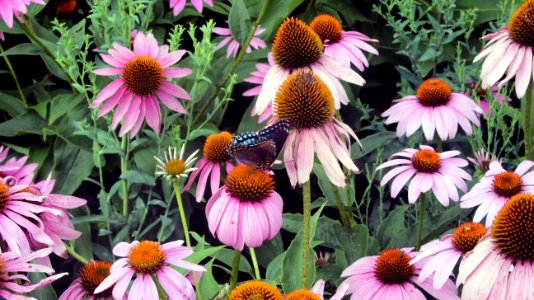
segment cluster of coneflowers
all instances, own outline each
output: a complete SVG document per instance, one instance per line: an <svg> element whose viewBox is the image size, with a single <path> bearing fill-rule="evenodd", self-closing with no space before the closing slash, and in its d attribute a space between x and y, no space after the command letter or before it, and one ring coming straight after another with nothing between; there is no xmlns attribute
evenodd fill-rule
<svg viewBox="0 0 534 300"><path fill-rule="evenodd" d="M408 203L419 204L419 228L416 248L388 249L376 256L366 256L352 263L341 275L344 279L332 299L340 299L348 294L353 299L425 299L425 292L439 299L458 299L457 286L463 285L461 297L465 299L528 299L533 297L534 217L534 162L525 159L512 171L506 171L497 160L484 162L485 174L469 191L466 182L473 178L463 169L467 164L458 151L437 151L426 144L416 149L406 149L394 155L377 169L394 167L382 177L381 186L391 181L391 195L394 199L407 184ZM162 244L148 240L117 243L112 252L118 259L113 263L93 260L81 268L76 279L59 299L107 298L120 299L158 299L161 290L171 299L196 299L199 289L199 276L206 268L184 260L193 253L180 194L196 185L195 199L200 202L205 194L208 180L212 194L205 207L210 232L223 243L236 250L236 258L246 246L255 261L254 249L278 234L282 225L283 198L275 191L275 182L269 171L233 162L227 151L233 137L228 131L208 136L204 145L203 158L194 165L196 151L184 160L185 149L170 149L164 160L158 159L159 174L171 181L174 187L186 239ZM289 123L291 130L283 149L283 163L292 185L303 188L303 231L309 230L310 196L310 178L316 156L332 184L339 187L346 187L346 172L359 172L350 155L350 139L358 140L352 129L336 117L336 110L350 102L340 80L361 86L366 82L351 66L362 72L369 64L363 51L378 54L368 43L376 41L358 32L344 31L338 20L328 15L320 15L309 24L295 18L286 19L278 29L268 58L269 64L257 64L257 71L245 81L261 85L246 92L246 96L258 96L253 113L271 124L283 119ZM8 149L0 149L0 236L4 243L0 259L0 297L15 298L60 278L66 274L52 275L34 284L29 284L25 272L53 273L48 256L51 252L64 257L70 249L63 241L76 239L80 233L75 230L67 210L84 205L84 199L51 193L55 183L50 177L40 182L32 182L36 164L26 164L27 157L6 159ZM184 77L192 73L191 69L173 66L185 55L186 50L170 51L168 45L160 46L152 34L140 32L134 37L133 48L116 43L100 58L109 66L96 70L95 74L115 77L97 96L91 107L100 107L99 117L115 110L111 125L114 130L122 122L118 135L135 138L145 122L156 133L161 132L161 103L173 112L188 113L178 99L191 100L188 92L168 79ZM409 137L420 129L428 142L454 139L460 126L467 135L472 135L472 125L479 126L480 106L466 95L454 92L444 80L433 78L422 82L415 95L402 98L383 114L386 124L397 123L397 135ZM513 15L507 27L486 37L489 42L476 60L486 58L482 68L482 89L490 88L498 81L500 86L515 77L517 97L524 98L533 76L534 16L534 0L527 0ZM453 200L465 208L478 207L471 222L465 223L440 239L421 246L421 236L426 203L432 196L445 207ZM256 265L256 279L232 287L228 299L323 299L324 281L319 279L311 289L307 275L308 263L303 263L303 288L284 295L275 287L262 281ZM1 18L11 28L14 18L25 12L30 0L3 1ZM227 55L234 55L240 46L232 37L228 29L218 28L216 32L224 37L218 48L228 45ZM185 0L170 0L175 15L184 8ZM310 239L309 232L304 241L302 261L307 262ZM212 6L212 1L192 0L193 6L201 12L203 1ZM267 47L264 41L252 39L251 48ZM459 271L455 284L450 278L459 262ZM254 34L262 34L259 26ZM188 177L185 187L179 186ZM182 273L177 268L191 272ZM224 174L224 185L220 186Z"/></svg>

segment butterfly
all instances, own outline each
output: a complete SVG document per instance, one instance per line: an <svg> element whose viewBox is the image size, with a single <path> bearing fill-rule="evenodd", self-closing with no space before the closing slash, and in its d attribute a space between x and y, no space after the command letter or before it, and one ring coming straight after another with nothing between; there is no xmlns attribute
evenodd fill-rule
<svg viewBox="0 0 534 300"><path fill-rule="evenodd" d="M233 137L227 149L228 155L245 164L254 166L258 169L263 170L270 170L273 162L274 162L282 148L289 134L289 123L284 120L283 121L279 121L272 125L262 129L257 132L244 132Z"/></svg>

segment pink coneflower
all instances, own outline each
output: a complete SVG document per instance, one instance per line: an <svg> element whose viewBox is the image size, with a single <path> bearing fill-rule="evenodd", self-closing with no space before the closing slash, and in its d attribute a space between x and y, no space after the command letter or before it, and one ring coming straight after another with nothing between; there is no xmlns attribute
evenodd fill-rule
<svg viewBox="0 0 534 300"><path fill-rule="evenodd" d="M319 35L324 44L325 54L333 58L344 66L350 68L352 62L358 70L362 71L369 66L368 60L362 50L364 50L375 55L378 55L378 51L367 43L365 42L378 42L378 40L372 39L362 33L355 31L344 31L339 20L332 16L327 14L323 14L314 18L310 24L310 28Z"/></svg>
<svg viewBox="0 0 534 300"><path fill-rule="evenodd" d="M38 205L51 210L44 210L39 216L43 223L44 232L52 239L53 243L51 246L54 253L65 258L67 257L66 249L63 240L76 240L82 233L77 231L71 221L71 216L67 209L74 209L84 205L88 202L83 199L73 196L57 194L52 193L56 181L52 179L50 174L47 179L27 188L23 191L28 192L34 195L42 197L42 202ZM39 245L41 248L43 245L37 241L32 241L34 245ZM46 264L44 261L41 263L49 265L49 260ZM60 214L57 213L59 210Z"/></svg>
<svg viewBox="0 0 534 300"><path fill-rule="evenodd" d="M99 293L98 295L94 293L95 289L102 283L105 278L109 276L110 272L111 263L104 261L91 261L80 268L77 278L73 281L69 287L63 292L59 298L59 300L82 300L86 299L93 300L93 299L100 300L112 300L111 288ZM121 298L126 300L126 297Z"/></svg>
<svg viewBox="0 0 534 300"><path fill-rule="evenodd" d="M206 140L203 150L203 158L199 160L195 166L197 169L190 174L187 184L183 187L182 192L187 191L192 185L199 176L199 179L195 193L196 201L200 202L204 195L208 179L209 177L212 196L220 187L221 167L225 167L227 173L229 173L234 167L230 161L231 157L227 154L227 148L231 141L232 136L228 131L224 131L217 134L211 134Z"/></svg>
<svg viewBox="0 0 534 300"><path fill-rule="evenodd" d="M27 14L27 6L33 3L43 5L47 4L42 0L2 0L0 3L0 16L6 24L8 28L12 28L13 24L13 19L14 15L18 20L21 20L20 14Z"/></svg>
<svg viewBox="0 0 534 300"><path fill-rule="evenodd" d="M519 99L524 96L532 78L533 60L534 30L534 16L532 12L534 9L534 0L527 0L517 9L511 17L507 26L502 27L498 32L486 35L484 39L489 41L479 55L476 56L474 62L478 61L485 58L481 72L482 88L486 89L499 81L499 86L503 85L515 76L515 84L516 94ZM501 80L505 73L507 74L505 78Z"/></svg>
<svg viewBox="0 0 534 300"><path fill-rule="evenodd" d="M309 181L313 165L315 152L328 177L333 184L341 187L345 187L345 175L339 163L343 165L350 171L355 172L359 171L350 156L350 136L359 141L350 127L335 118L334 102L331 91L318 76L307 70L298 70L289 76L280 88L276 96L273 107L276 119L288 121L292 129L286 141L284 149L284 162L290 181L292 185L303 184Z"/></svg>
<svg viewBox="0 0 534 300"><path fill-rule="evenodd" d="M461 200L460 207L467 208L479 206L473 218L474 222L479 222L486 216L486 226L490 226L498 212L511 197L520 193L530 192L534 192L534 172L529 170L534 166L534 162L526 160L518 165L514 171L506 171L499 162L492 162L488 170L477 184L474 185L469 192L462 196Z"/></svg>
<svg viewBox="0 0 534 300"><path fill-rule="evenodd" d="M377 170L394 166L394 168L384 175L381 181L382 186L386 185L388 181L394 178L391 187L391 197L396 198L404 185L412 178L408 188L408 200L411 205L416 202L420 194L424 193L431 190L441 204L445 206L449 206L449 199L457 202L459 199L457 188L465 192L468 188L464 180L471 180L471 176L461 168L468 165L466 160L455 157L461 153L457 150L440 153L436 152L432 147L422 145L419 150L408 148L391 156L400 158L391 159L377 167Z"/></svg>
<svg viewBox="0 0 534 300"><path fill-rule="evenodd" d="M99 117L106 114L116 107L115 113L112 122L113 129L122 121L122 125L119 135L120 137L129 131L132 138L137 134L146 118L148 126L158 134L161 126L161 114L158 99L171 110L181 113L186 114L186 110L177 99L192 100L186 90L163 78L179 78L191 74L192 70L188 68L169 67L179 61L187 51L183 50L168 52L168 45L158 47L157 41L152 34L146 34L139 32L136 36L133 45L133 51L121 45L114 43L108 54L101 54L102 59L112 67L108 68L98 69L93 72L99 75L108 76L121 75L101 90L91 107L95 108L105 103L98 114Z"/></svg>
<svg viewBox="0 0 534 300"><path fill-rule="evenodd" d="M243 96L256 96L260 94L265 77L270 68L275 64L274 59L271 52L268 55L268 64L259 63L255 65L256 67L256 71L252 72L250 77L244 78L243 81L249 83L256 84L257 86L248 90L243 93ZM261 123L268 119L273 114L272 109L272 102L270 102L263 112L259 116L258 122ZM252 117L259 114L256 110L256 106L254 106L251 112Z"/></svg>
<svg viewBox="0 0 534 300"><path fill-rule="evenodd" d="M421 127L428 142L432 140L436 130L441 140L445 140L455 138L459 124L468 136L472 134L471 122L480 127L480 122L476 114L482 114L482 109L478 106L476 102L461 93L452 93L448 84L437 78L425 80L418 88L416 95L412 95L396 100L397 103L383 113L382 116L387 118L385 122L387 124L398 123L396 131L398 138L403 135L410 136Z"/></svg>
<svg viewBox="0 0 534 300"><path fill-rule="evenodd" d="M174 16L176 16L181 13L185 6L186 2L186 0L170 0L170 7L171 9L172 7ZM203 8L203 4L204 2L211 7L212 5L213 7L213 1L211 0L191 0L191 2L194 8L200 13L202 13Z"/></svg>
<svg viewBox="0 0 534 300"><path fill-rule="evenodd" d="M251 166L245 165L238 165L228 175L223 186L213 194L206 205L206 215L210 232L223 243L238 250L242 250L244 246L255 248L261 246L263 241L274 238L281 228L282 220L283 201L280 195L274 191L275 184L272 176Z"/></svg>
<svg viewBox="0 0 534 300"><path fill-rule="evenodd" d="M479 104L483 111L483 116L488 117L491 112L490 104L490 100L486 98L488 97L488 92L490 92L491 98L494 98L499 104L503 105L507 105L511 100L511 98L507 97L505 99L505 95L499 92L499 87L495 85L491 86L489 90L487 89L483 89L480 84L472 82L470 85L470 91L465 94L469 96L474 93L479 98Z"/></svg>
<svg viewBox="0 0 534 300"><path fill-rule="evenodd" d="M427 279L421 282L417 279L423 265L419 261L411 266L410 261L416 256L418 252L411 252L411 249L389 249L384 251L378 256L370 256L361 258L345 269L341 275L343 277L348 277L341 285L348 284L347 295L351 295L351 300L361 300L402 299L427 299L422 292L423 291L438 299L458 299L457 293L454 284L451 280L447 280L443 288L436 290L432 287L433 283L431 279Z"/></svg>
<svg viewBox="0 0 534 300"><path fill-rule="evenodd" d="M483 149L480 149L474 153L475 158L468 157L467 159L477 167L480 171L484 173L489 170L490 164L495 161L495 162L502 163L502 159L500 159L494 155L487 152Z"/></svg>
<svg viewBox="0 0 534 300"><path fill-rule="evenodd" d="M0 296L4 299L17 299L21 300L26 299L35 299L23 295L30 292L31 292L49 284L68 274L69 273L62 273L47 277L34 284L30 284L30 281L27 276L20 273L30 272L35 273L54 273L53 269L49 267L37 264L29 263L34 259L46 256L51 253L51 249L45 248L21 257L17 254L13 252L8 252L0 253L0 270L3 270L0 274Z"/></svg>
<svg viewBox="0 0 534 300"><path fill-rule="evenodd" d="M286 295L285 300L321 300L325 299L323 297L325 282L324 280L318 280L314 285L311 290L301 289L293 291Z"/></svg>
<svg viewBox="0 0 534 300"><path fill-rule="evenodd" d="M331 91L336 108L339 108L341 104L349 104L349 99L339 79L361 86L365 83L365 80L353 70L340 64L334 59L329 56L324 54L323 45L320 37L312 29L299 19L291 17L285 20L279 28L273 41L272 52L275 62L266 74L262 89L258 97L255 107L257 113L261 114L269 105L273 100L279 88L291 73L299 69L310 69L321 78Z"/></svg>
<svg viewBox="0 0 534 300"><path fill-rule="evenodd" d="M472 250L477 244L481 237L487 233L486 227L479 223L469 222L458 226L452 234L448 234L439 239L422 246L420 252L409 264L413 264L422 260L426 260L419 275L419 281L424 281L433 274L433 285L434 289L440 289L446 283L462 255Z"/></svg>
<svg viewBox="0 0 534 300"><path fill-rule="evenodd" d="M532 299L534 295L534 246L534 235L532 230L534 226L534 196L530 194L520 194L511 198L499 212L496 217L491 228L491 233L483 237L472 251L465 255L460 265L459 272L456 283L459 287L463 283L462 294L462 299Z"/></svg>
<svg viewBox="0 0 534 300"><path fill-rule="evenodd" d="M122 242L116 245L113 250L114 255L121 257L111 266L110 273L94 291L95 295L105 291L113 286L112 293L114 299L122 299L126 292L134 275L137 275L129 290L129 295L135 295L136 299L159 299L157 288L154 279L156 279L167 295L172 295L173 299L184 299L191 300L195 299L195 290L187 279L179 272L174 269L176 267L196 271L206 271L204 267L182 260L193 253L192 249L187 247L181 246L184 241L178 241L161 244L151 241L135 241L131 243Z"/></svg>
<svg viewBox="0 0 534 300"><path fill-rule="evenodd" d="M231 56L236 56L240 46L239 42L235 40L229 28L214 27L213 32L221 36L226 36L217 46L217 50L222 48L228 44L227 53L227 59ZM256 37L265 32L265 29L258 26L250 43L246 50L246 53L250 53L252 49L260 49L267 47L266 43L260 38Z"/></svg>
<svg viewBox="0 0 534 300"><path fill-rule="evenodd" d="M0 179L3 178L12 177L15 181L16 184L30 184L33 178L35 169L39 166L37 163L26 164L29 158L28 156L24 156L18 159L13 157L4 162L9 152L9 148L0 146Z"/></svg>

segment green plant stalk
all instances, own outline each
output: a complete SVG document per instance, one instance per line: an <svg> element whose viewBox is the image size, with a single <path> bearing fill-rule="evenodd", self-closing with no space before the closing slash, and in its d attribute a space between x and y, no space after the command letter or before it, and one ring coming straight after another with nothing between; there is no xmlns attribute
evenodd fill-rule
<svg viewBox="0 0 534 300"><path fill-rule="evenodd" d="M336 202L337 206L343 226L347 231L351 231L351 225L346 213L343 202L342 201L340 193L337 186L331 184L334 195L336 199Z"/></svg>
<svg viewBox="0 0 534 300"><path fill-rule="evenodd" d="M261 277L257 260L254 248L250 247L249 250L250 254L253 264L255 275L256 279L259 280L261 279Z"/></svg>
<svg viewBox="0 0 534 300"><path fill-rule="evenodd" d="M419 197L419 203L418 220L418 224L417 237L415 251L419 251L419 250L421 246L422 237L423 223L425 211L425 194L421 194Z"/></svg>
<svg viewBox="0 0 534 300"><path fill-rule="evenodd" d="M205 112L217 96L221 88L224 87L244 57L246 50L249 46L254 36L256 30L260 24L264 16L268 6L270 0L264 0L262 8L256 20L244 45L240 45L241 49L237 56L228 73L224 77L222 81L215 87L215 90L210 97L206 100L193 120L191 126L195 125L199 121L201 117L203 117Z"/></svg>
<svg viewBox="0 0 534 300"><path fill-rule="evenodd" d="M28 108L27 100L25 96L19 83L18 78L11 64L9 59L5 53L4 49L3 48L0 42L0 52L1 52L5 62L9 69L12 77L13 78L17 88L18 92L23 103L24 108Z"/></svg>
<svg viewBox="0 0 534 300"><path fill-rule="evenodd" d="M68 245L64 243L64 245L68 254L81 263L85 265L85 264L89 263L89 260L86 259L78 253L71 247Z"/></svg>
<svg viewBox="0 0 534 300"><path fill-rule="evenodd" d="M173 180L173 186L178 206L181 220L184 233L184 235L187 247L192 248L189 231L182 200L181 195L179 184L177 180ZM196 299L200 300L202 299L200 293L200 291L198 283L198 279L195 272L191 271L194 280L196 293L197 297Z"/></svg>
<svg viewBox="0 0 534 300"><path fill-rule="evenodd" d="M533 93L534 91L533 84L530 84L527 90L525 97L525 103L524 118L523 116L524 122L524 135L525 155L525 159L529 159L532 152L532 143L531 128L530 124L531 120L530 115L531 117L532 98L534 98Z"/></svg>
<svg viewBox="0 0 534 300"><path fill-rule="evenodd" d="M230 283L229 292L231 292L236 285L238 279L239 267L240 260L241 256L241 251L237 250L235 250L232 265L232 269Z"/></svg>
<svg viewBox="0 0 534 300"><path fill-rule="evenodd" d="M306 289L308 284L308 264L310 245L310 240L311 204L311 186L310 181L308 181L302 185L303 197L303 235L302 258L301 262L302 264L302 288Z"/></svg>
<svg viewBox="0 0 534 300"><path fill-rule="evenodd" d="M121 138L121 148L123 152L121 156L121 174L124 174L127 170L127 157L128 153L127 149L128 145L127 138L128 140L128 134L127 134ZM123 198L123 205L122 212L124 217L127 217L129 212L129 207L128 209L129 204L128 189L128 185L126 179L122 178L121 181L122 190Z"/></svg>

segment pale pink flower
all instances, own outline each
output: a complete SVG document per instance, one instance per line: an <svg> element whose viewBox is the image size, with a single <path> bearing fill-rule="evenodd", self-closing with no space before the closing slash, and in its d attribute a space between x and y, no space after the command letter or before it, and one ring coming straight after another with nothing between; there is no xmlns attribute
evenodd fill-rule
<svg viewBox="0 0 534 300"><path fill-rule="evenodd" d="M144 300L155 299L159 299L157 288L154 280L158 281L162 288L169 297L170 300L191 300L195 299L195 290L185 276L176 270L175 267L196 271L207 271L204 267L183 260L192 254L193 250L190 248L182 246L183 241L178 241L161 244L151 241L135 241L131 243L121 242L114 247L113 254L122 258L118 259L110 268L110 275L95 289L94 293L98 294L113 286L112 293L114 299L122 299L129 288L130 299L135 294L135 299ZM135 275L136 277L131 286L130 283Z"/></svg>
<svg viewBox="0 0 534 300"><path fill-rule="evenodd" d="M378 256L369 256L361 258L345 269L340 276L349 278L344 280L340 287L344 285L348 285L346 294L351 296L350 300L366 300L401 299L426 300L423 291L438 299L458 299L456 288L451 280L447 280L443 287L438 290L433 289L433 280L429 278L421 282L418 280L418 276L423 266L423 262L417 262L411 266L410 261L419 253L406 249L389 249L384 251Z"/></svg>
<svg viewBox="0 0 534 300"><path fill-rule="evenodd" d="M534 295L534 237L532 229L534 225L534 196L530 194L518 194L510 199L498 213L492 225L491 232L484 236L473 250L465 255L461 262L456 282L457 287L463 283L462 294L462 299L475 299L479 300L500 299L533 299Z"/></svg>
<svg viewBox="0 0 534 300"><path fill-rule="evenodd" d="M396 100L397 103L383 113L381 117L387 117L385 124L398 123L396 133L399 138L403 135L410 136L422 127L425 138L430 141L434 138L434 134L437 130L438 135L441 140L445 140L455 138L459 124L467 135L472 135L472 123L480 127L480 122L477 115L483 112L476 102L461 93L452 93L448 84L441 80L436 78L425 80L417 90L416 95L412 95Z"/></svg>
<svg viewBox="0 0 534 300"><path fill-rule="evenodd" d="M29 158L28 156L23 156L18 159L16 157L12 157L4 162L7 157L10 148L6 147L0 146L0 179L10 177L14 179L16 184L30 184L33 178L35 169L39 166L37 163L26 164Z"/></svg>
<svg viewBox="0 0 534 300"><path fill-rule="evenodd" d="M495 161L501 164L503 160L499 158L494 155L487 152L483 149L480 149L474 153L475 158L468 157L467 159L472 163L481 171L484 173L489 170L490 164Z"/></svg>
<svg viewBox="0 0 534 300"><path fill-rule="evenodd" d="M465 208L478 207L473 218L474 222L479 222L486 216L486 226L490 226L498 212L511 197L520 193L530 192L534 193L534 171L531 170L534 165L533 161L525 160L518 165L514 171L506 171L499 162L491 162L489 169L480 180L478 183L473 186L469 192L462 196L461 200L460 207Z"/></svg>
<svg viewBox="0 0 534 300"><path fill-rule="evenodd" d="M170 8L174 10L173 11L174 16L176 16L181 13L185 6L186 2L186 0L170 0ZM200 13L202 13L203 8L203 4L204 2L211 7L212 5L213 7L213 1L211 0L191 0L191 2L194 8Z"/></svg>
<svg viewBox="0 0 534 300"><path fill-rule="evenodd" d="M432 147L421 145L419 150L410 148L405 149L400 152L395 154L386 162L377 167L377 170L394 166L394 168L384 175L381 181L381 186L386 185L391 179L395 178L392 183L391 188L391 197L396 198L404 185L412 178L408 188L408 200L411 205L418 200L419 195L431 190L439 202L445 206L449 206L449 199L457 202L459 199L457 188L465 192L467 188L465 181L473 178L465 171L461 168L468 165L467 160L455 157L461 153L455 150L441 153L436 152Z"/></svg>
<svg viewBox="0 0 534 300"><path fill-rule="evenodd" d="M21 18L20 14L27 14L27 6L33 3L43 5L47 4L42 0L2 0L0 3L0 16L6 24L8 28L12 28L13 24L13 19L14 15L20 22Z"/></svg>
<svg viewBox="0 0 534 300"><path fill-rule="evenodd" d="M485 59L481 69L482 88L485 89L499 82L499 87L506 83L515 76L515 87L517 98L523 98L532 79L533 65L533 44L534 38L533 34L534 30L532 12L534 8L534 1L527 0L517 9L510 19L508 25L501 28L498 32L486 35L482 38L489 41L481 52L475 57L474 62ZM505 73L505 78L501 79Z"/></svg>
<svg viewBox="0 0 534 300"><path fill-rule="evenodd" d="M435 240L422 246L418 255L411 260L410 264L414 264L422 260L426 260L419 275L419 281L424 281L433 274L433 285L434 289L440 289L448 280L458 262L463 255L473 249L477 244L481 237L487 233L487 229L480 223L469 222L461 225L456 228L453 234L448 234L444 236L439 240Z"/></svg>
<svg viewBox="0 0 534 300"><path fill-rule="evenodd" d="M490 103L491 99L487 99L488 95L488 90L482 88L480 84L477 84L473 82L470 85L470 91L464 93L469 96L473 94L473 93L477 96L479 100L479 104L483 111L483 115L486 117L490 116L491 110ZM489 92L491 92L491 98L494 98L498 104L506 105L511 102L511 98L507 97L503 94L499 92L499 87L495 85L490 87Z"/></svg>
<svg viewBox="0 0 534 300"><path fill-rule="evenodd" d="M122 136L129 131L132 139L137 134L145 120L150 128L159 134L161 125L161 114L158 99L171 110L184 114L188 112L176 98L191 100L190 95L182 88L164 78L178 78L186 76L192 73L191 68L169 67L178 62L186 52L185 50L169 52L167 44L158 48L158 43L152 34L146 34L139 32L136 36L133 45L133 51L115 42L107 54L100 54L101 58L112 67L94 70L95 74L106 76L120 75L120 77L114 80L103 89L99 93L91 107L95 108L104 104L98 113L99 117L108 113L116 107L111 126L115 129L122 120L122 126L118 136Z"/></svg>
<svg viewBox="0 0 534 300"><path fill-rule="evenodd" d="M338 63L336 60L324 53L323 46L321 39L312 29L299 19L291 17L281 24L277 32L272 47L272 52L275 63L269 70L265 76L261 91L255 105L255 113L262 114L267 107L272 103L279 88L292 72L301 69L311 69L328 87L331 91L335 104L335 108L339 109L342 104L349 104L349 99L339 79L362 86L366 81L357 73L351 69Z"/></svg>
<svg viewBox="0 0 534 300"><path fill-rule="evenodd" d="M226 37L222 41L217 44L217 50L222 48L228 44L227 53L227 59L231 56L236 56L240 46L239 42L235 40L229 28L214 27L213 32L221 36ZM265 31L265 29L258 26L250 43L246 50L246 53L250 53L252 49L260 49L268 47L266 44L261 38L257 37Z"/></svg>
<svg viewBox="0 0 534 300"><path fill-rule="evenodd" d="M0 40L3 41L5 40L5 37L3 32L0 32Z"/></svg>
<svg viewBox="0 0 534 300"><path fill-rule="evenodd" d="M243 81L250 83L258 85L244 92L242 96L256 96L260 94L265 76L269 70L275 63L271 52L268 55L268 64L260 63L256 64L256 71L252 72L250 77L244 78ZM273 114L272 107L272 102L270 102L263 112L264 113L259 114L256 110L256 106L254 106L251 112L251 116L259 115L258 123L261 123L268 119Z"/></svg>
<svg viewBox="0 0 534 300"><path fill-rule="evenodd" d="M59 300L82 300L86 299L91 300L113 300L111 293L111 288L108 289L98 294L94 293L95 289L100 285L105 278L109 276L110 272L111 263L104 261L91 261L80 268L80 269L76 278L66 290L60 295ZM127 300L126 295L121 300Z"/></svg>
<svg viewBox="0 0 534 300"><path fill-rule="evenodd" d="M344 31L339 20L332 16L327 14L323 14L314 18L310 24L310 27L319 35L323 42L325 50L325 54L333 58L344 66L350 68L352 62L358 70L362 71L370 65L365 55L362 51L363 50L378 56L378 51L367 43L365 42L379 42L375 39L371 39L366 35L356 31Z"/></svg>
<svg viewBox="0 0 534 300"><path fill-rule="evenodd" d="M272 121L281 120L288 121L291 129L284 147L284 162L290 181L292 185L303 184L310 180L310 176L313 168L314 158L316 154L330 181L335 185L341 187L345 186L345 175L339 163L343 164L350 172L358 172L359 170L350 157L350 136L359 142L357 137L351 128L335 118L334 102L331 91L321 79L310 71L300 70L290 75L283 84L276 95L273 108L275 116Z"/></svg>
<svg viewBox="0 0 534 300"><path fill-rule="evenodd" d="M206 215L210 232L223 243L237 250L242 250L244 246L255 248L261 246L263 241L274 238L280 230L282 225L282 219L283 201L281 197L274 189L274 179L267 173L247 165L238 165L229 173L223 186L217 190L209 200L206 207Z"/></svg>
<svg viewBox="0 0 534 300"><path fill-rule="evenodd" d="M2 271L0 274L0 297L3 299L23 300L24 299L36 299L23 295L43 287L68 274L69 273L62 273L47 277L34 284L30 284L30 281L24 273L30 272L35 273L54 273L53 269L49 267L37 264L29 263L34 259L46 256L51 253L51 249L46 248L23 256L21 256L13 252L8 252L0 253L0 268Z"/></svg>
<svg viewBox="0 0 534 300"><path fill-rule="evenodd" d="M52 239L53 243L51 246L54 253L59 256L66 258L67 254L65 246L63 241L75 240L80 237L81 232L77 231L71 221L72 216L66 209L74 209L85 205L87 201L78 197L67 195L56 194L52 193L55 184L55 180L51 179L51 173L47 179L29 187L27 191L43 199L39 206L50 209L42 212L39 216L43 223L44 227L44 232ZM42 243L32 240L32 243L39 248L43 247ZM42 264L51 265L49 261L41 261ZM56 213L58 210L61 214Z"/></svg>
<svg viewBox="0 0 534 300"><path fill-rule="evenodd" d="M199 160L195 166L196 169L190 175L187 184L183 187L181 191L184 192L190 189L194 182L198 179L195 195L196 201L198 202L202 201L206 188L209 177L212 196L219 188L221 179L221 169L223 166L228 174L234 167L231 162L231 158L227 152L227 148L230 144L232 136L229 132L224 131L217 134L211 134L206 140L203 150L203 158Z"/></svg>

